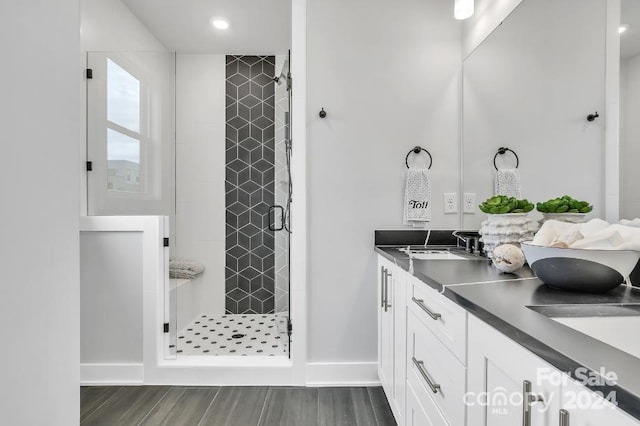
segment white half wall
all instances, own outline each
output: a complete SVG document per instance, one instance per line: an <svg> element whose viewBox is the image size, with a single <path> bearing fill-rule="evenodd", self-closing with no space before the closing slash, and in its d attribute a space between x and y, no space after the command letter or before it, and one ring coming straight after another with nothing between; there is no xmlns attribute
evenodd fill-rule
<svg viewBox="0 0 640 426"><path fill-rule="evenodd" d="M0 257L3 271L0 289L0 334L4 343L0 358L0 408L3 424L68 426L79 423L79 327L78 146L80 142L80 106L78 54L80 50L78 0L30 2L0 1L0 47L3 57L3 65L0 70L0 125L3 164L0 170L0 192L2 200Z"/></svg>
<svg viewBox="0 0 640 426"><path fill-rule="evenodd" d="M380 0L367 1L309 0L307 15L307 31L308 149L309 245L308 335L309 363L371 362L376 360L376 259L373 249L373 230L403 228L402 223L406 153L417 144L429 150L434 159L431 170L433 217L430 228L455 229L459 227L459 214L445 215L443 211L443 192L459 192L459 171L460 23L454 20L452 3L438 0L407 0L393 4ZM416 165L425 164L424 158L412 158ZM294 180L294 203L299 202L295 192L299 184ZM322 107L327 113L325 120L318 117ZM294 159L299 154L294 137Z"/></svg>
<svg viewBox="0 0 640 426"><path fill-rule="evenodd" d="M206 269L199 278L178 294L178 310L183 316L185 309L195 315L203 313L212 314L224 314L225 310L225 112L225 55L177 54L176 59L176 216L171 257L185 258L203 263Z"/></svg>
<svg viewBox="0 0 640 426"><path fill-rule="evenodd" d="M109 232L83 231L80 236L81 315L81 364L110 363L142 363L143 320L142 303L142 254L142 232L122 231Z"/></svg>

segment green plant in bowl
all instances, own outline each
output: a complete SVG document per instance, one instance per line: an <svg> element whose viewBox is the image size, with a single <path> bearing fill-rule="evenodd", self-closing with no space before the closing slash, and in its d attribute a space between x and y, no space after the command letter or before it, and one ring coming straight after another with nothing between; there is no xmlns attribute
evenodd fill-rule
<svg viewBox="0 0 640 426"><path fill-rule="evenodd" d="M565 194L564 196L551 199L544 202L539 202L535 205L537 210L542 213L581 213L583 214L591 212L594 207L586 201L579 201Z"/></svg>
<svg viewBox="0 0 640 426"><path fill-rule="evenodd" d="M479 209L484 213L491 214L526 213L534 209L534 204L525 199L521 199L519 200L514 197L509 197L502 195L498 195L491 197L484 201L479 205Z"/></svg>

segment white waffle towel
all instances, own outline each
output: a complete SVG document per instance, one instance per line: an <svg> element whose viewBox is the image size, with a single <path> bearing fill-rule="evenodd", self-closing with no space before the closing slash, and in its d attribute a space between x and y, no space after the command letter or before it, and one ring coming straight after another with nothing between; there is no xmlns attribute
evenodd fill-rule
<svg viewBox="0 0 640 426"><path fill-rule="evenodd" d="M521 199L521 185L519 171L514 168L510 169L500 169L496 172L495 183L495 195L504 195L510 197L514 197L517 199Z"/></svg>
<svg viewBox="0 0 640 426"><path fill-rule="evenodd" d="M408 168L405 192L404 215L404 224L416 227L423 227L425 223L431 221L431 183L430 174L428 169Z"/></svg>

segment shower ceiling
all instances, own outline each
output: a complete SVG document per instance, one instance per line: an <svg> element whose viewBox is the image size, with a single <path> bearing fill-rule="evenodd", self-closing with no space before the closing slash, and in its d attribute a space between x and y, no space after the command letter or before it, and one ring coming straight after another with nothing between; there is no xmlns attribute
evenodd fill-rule
<svg viewBox="0 0 640 426"><path fill-rule="evenodd" d="M263 55L285 53L290 47L291 15L291 0L184 0L121 0L156 37L167 49L181 53L248 54L259 54ZM214 29L209 22L211 17L223 17L231 24L227 30L221 31Z"/></svg>

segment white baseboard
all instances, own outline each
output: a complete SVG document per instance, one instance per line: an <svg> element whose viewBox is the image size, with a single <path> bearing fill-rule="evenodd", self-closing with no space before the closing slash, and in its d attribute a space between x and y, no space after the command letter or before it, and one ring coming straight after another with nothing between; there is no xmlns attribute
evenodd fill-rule
<svg viewBox="0 0 640 426"><path fill-rule="evenodd" d="M334 362L332 363L306 363L306 382L307 386L377 386L381 384L377 373L377 362L346 362L344 363Z"/></svg>
<svg viewBox="0 0 640 426"><path fill-rule="evenodd" d="M144 380L144 369L143 364L80 364L80 379L81 385L117 385L142 384Z"/></svg>

